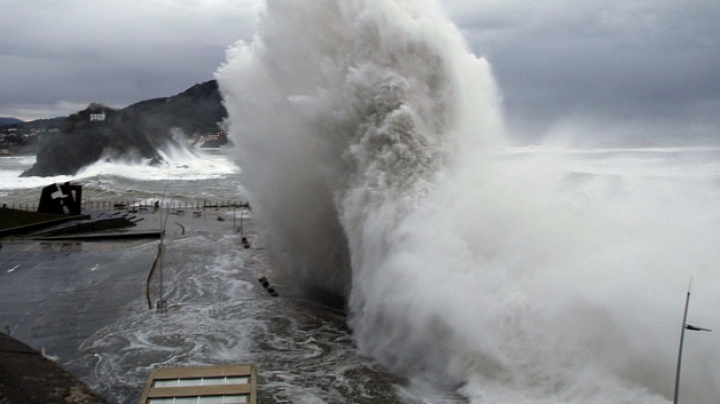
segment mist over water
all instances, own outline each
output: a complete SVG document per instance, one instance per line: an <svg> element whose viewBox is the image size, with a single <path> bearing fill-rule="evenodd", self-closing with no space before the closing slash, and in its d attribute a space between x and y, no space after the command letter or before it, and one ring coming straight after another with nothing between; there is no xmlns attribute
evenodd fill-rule
<svg viewBox="0 0 720 404"><path fill-rule="evenodd" d="M717 265L720 260L718 199L718 150L606 150L587 153L540 149L517 150L504 147L499 100L488 64L469 53L457 31L433 1L390 1L270 0L252 43L237 43L216 75L228 109L230 130L257 221L289 272L308 285L348 296L349 321L359 349L390 368L419 382L455 389L473 403L665 403L671 400L683 305L689 279L695 275L689 322L718 329L714 313L720 298ZM715 334L688 334L681 396L690 402L715 403L720 392L720 354Z"/></svg>

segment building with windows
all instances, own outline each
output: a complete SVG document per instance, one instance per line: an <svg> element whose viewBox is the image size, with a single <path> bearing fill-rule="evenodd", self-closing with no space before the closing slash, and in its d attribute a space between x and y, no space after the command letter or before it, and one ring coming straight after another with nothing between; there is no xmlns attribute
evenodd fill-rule
<svg viewBox="0 0 720 404"><path fill-rule="evenodd" d="M99 113L94 113L90 114L90 121L93 122L102 122L106 120L106 116L105 112L101 112Z"/></svg>
<svg viewBox="0 0 720 404"><path fill-rule="evenodd" d="M140 404L238 404L242 403L257 404L257 370L255 365L220 365L216 366L210 366L167 368L156 368L151 371L141 399Z"/></svg>

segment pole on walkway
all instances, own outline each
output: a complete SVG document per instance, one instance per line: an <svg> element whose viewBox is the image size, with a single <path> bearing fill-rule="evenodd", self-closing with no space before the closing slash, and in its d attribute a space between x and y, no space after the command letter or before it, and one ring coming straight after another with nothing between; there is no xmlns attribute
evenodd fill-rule
<svg viewBox="0 0 720 404"><path fill-rule="evenodd" d="M674 395L674 404L679 404L679 388L681 369L682 358L685 330L711 332L710 329L695 326L687 324L687 317L690 297L692 282L692 278L691 278L686 297L686 302L684 310L683 321L677 362Z"/></svg>
<svg viewBox="0 0 720 404"><path fill-rule="evenodd" d="M240 228L239 230L242 237L243 235L243 220L245 208L243 207L241 209L240 224Z"/></svg>

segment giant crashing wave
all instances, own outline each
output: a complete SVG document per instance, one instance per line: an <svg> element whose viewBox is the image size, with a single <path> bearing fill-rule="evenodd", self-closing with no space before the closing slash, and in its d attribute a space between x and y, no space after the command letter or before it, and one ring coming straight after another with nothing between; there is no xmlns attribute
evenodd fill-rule
<svg viewBox="0 0 720 404"><path fill-rule="evenodd" d="M432 191L438 179L452 164L452 158L471 140L486 143L498 133L498 114L495 87L486 62L467 53L458 34L431 2L337 2L269 1L253 43L241 42L228 53L228 61L217 73L226 106L230 109L231 136L239 141L238 154L244 173L243 181L276 250L284 253L289 270L312 285L342 295L350 294L352 282L348 249L361 240L354 236L374 209L392 200L401 216ZM472 106L481 106L470 114L465 112Z"/></svg>
<svg viewBox="0 0 720 404"><path fill-rule="evenodd" d="M530 166L497 164L497 151L504 141L499 98L488 62L469 53L460 35L434 0L268 0L252 43L240 42L228 51L227 61L216 73L229 117L230 138L235 142L245 185L257 220L286 270L309 288L348 297L349 322L359 348L393 370L454 387L473 402L584 403L666 403L672 344L658 338L676 325L663 313L675 303L666 294L639 293L631 304L615 296L657 272L666 275L652 290L668 292L688 273L654 267L684 243L676 229L658 228L646 195L579 203L573 197L606 192L605 186L567 184L559 193L555 173L544 161ZM687 391L700 402L716 393L698 378ZM656 244L638 240L648 229L657 231ZM680 203L663 208L679 215L687 207ZM645 326L653 336L632 334L634 326ZM667 188L646 190L662 199ZM717 368L708 363L698 376ZM629 260L619 260L620 253L629 253Z"/></svg>

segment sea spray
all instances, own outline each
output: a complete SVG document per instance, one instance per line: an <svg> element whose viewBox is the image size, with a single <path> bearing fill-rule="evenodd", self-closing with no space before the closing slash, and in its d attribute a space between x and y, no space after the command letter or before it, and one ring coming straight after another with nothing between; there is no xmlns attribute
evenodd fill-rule
<svg viewBox="0 0 720 404"><path fill-rule="evenodd" d="M286 265L308 283L342 294L350 293L349 261L346 237L348 230L340 225L346 198L369 181L368 187L380 187L375 194L411 192L394 187L412 188L433 180L435 173L448 164L452 149L459 147L461 123L468 125L474 119L482 124L474 129L482 131L497 122L493 109L481 108L470 118L461 111L482 104L494 105L495 90L486 64L465 52L460 37L432 2L334 1L269 1L261 19L256 38L251 44L240 43L228 52L228 63L217 72L225 102L230 112L230 136L239 142L238 153L245 173L243 180L273 245L287 257Z"/></svg>
<svg viewBox="0 0 720 404"><path fill-rule="evenodd" d="M360 350L400 373L454 388L477 403L664 403L671 396L672 372L686 279L693 273L705 278L705 295L720 296L715 266L720 260L720 246L710 238L720 225L713 203L720 196L712 174L691 180L635 174L621 156L576 155L564 152L504 153L498 98L488 64L468 53L459 34L432 1L268 1L252 43L241 42L228 51L228 61L216 73L229 115L230 134L235 144L256 219L265 229L266 237L288 271L306 285L348 296L349 321ZM696 363L685 381L685 396L698 402L712 403L720 388L717 347L698 339L686 358ZM695 318L709 320L719 297L705 299L694 308Z"/></svg>

